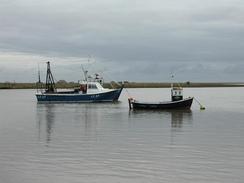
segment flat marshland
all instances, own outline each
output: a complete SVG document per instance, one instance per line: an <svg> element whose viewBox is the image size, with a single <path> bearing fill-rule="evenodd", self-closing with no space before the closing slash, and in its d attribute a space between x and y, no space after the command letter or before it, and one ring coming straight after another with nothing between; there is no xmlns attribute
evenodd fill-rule
<svg viewBox="0 0 244 183"><path fill-rule="evenodd" d="M242 82L182 82L178 83L174 83L174 85L178 85L184 87L244 87L244 83ZM171 86L171 82L124 82L124 87L127 88L168 88ZM35 89L37 85L35 84L37 83L21 83L7 82L3 82L1 83L0 84L0 89ZM56 87L59 88L70 88L79 87L79 84L74 82L69 82L61 81L56 83ZM113 81L110 83L104 83L104 87L109 88L116 88L120 87L121 82L119 82L120 84L117 83Z"/></svg>

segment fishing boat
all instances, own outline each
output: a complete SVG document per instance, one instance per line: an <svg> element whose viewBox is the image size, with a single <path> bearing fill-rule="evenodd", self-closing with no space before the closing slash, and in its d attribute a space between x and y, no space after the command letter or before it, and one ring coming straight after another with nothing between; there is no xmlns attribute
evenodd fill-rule
<svg viewBox="0 0 244 183"><path fill-rule="evenodd" d="M80 80L79 87L78 87L71 90L57 90L52 73L50 67L50 62L47 62L47 69L46 80L45 89L41 88L37 88L37 90L36 97L38 102L65 102L63 103L70 102L88 103L97 102L113 102L118 101L120 95L123 89L122 85L119 89L111 89L103 88L102 84L104 79L98 76L100 75L96 74L95 73L95 77L88 76L88 71L87 71L83 69L85 79L81 81ZM39 79L38 83L41 83L40 78L40 72L39 74Z"/></svg>
<svg viewBox="0 0 244 183"><path fill-rule="evenodd" d="M162 110L175 109L190 109L194 98L193 97L183 98L183 88L181 87L173 87L173 83L171 86L171 101L153 102L146 102L138 101L132 98L129 98L128 100L130 109L149 109L154 110L158 109Z"/></svg>

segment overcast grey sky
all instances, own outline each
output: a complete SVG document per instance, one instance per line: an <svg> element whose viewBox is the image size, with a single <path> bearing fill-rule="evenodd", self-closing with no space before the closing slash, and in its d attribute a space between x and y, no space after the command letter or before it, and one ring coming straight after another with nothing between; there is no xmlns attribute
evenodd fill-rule
<svg viewBox="0 0 244 183"><path fill-rule="evenodd" d="M169 81L171 72L175 74L178 81L243 81L244 75L244 0L135 0L5 0L0 0L0 81L32 82L36 80L37 62L45 73L45 61L50 60L52 64L52 69L56 79L64 79L70 81L77 81L81 76L81 63L85 64L90 56L90 64L85 65L93 71L102 72L106 80L155 81Z"/></svg>

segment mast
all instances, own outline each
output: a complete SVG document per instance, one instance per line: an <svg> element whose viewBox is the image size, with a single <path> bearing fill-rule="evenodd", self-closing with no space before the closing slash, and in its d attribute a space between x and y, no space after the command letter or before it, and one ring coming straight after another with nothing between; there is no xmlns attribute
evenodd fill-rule
<svg viewBox="0 0 244 183"><path fill-rule="evenodd" d="M41 77L39 65L38 63L38 80L36 84L37 90L37 92L42 91L43 86L41 81Z"/></svg>
<svg viewBox="0 0 244 183"><path fill-rule="evenodd" d="M51 72L50 66L50 62L48 60L47 64L47 68L46 79L46 92L48 93L52 93L56 92L56 89L54 80L53 76Z"/></svg>

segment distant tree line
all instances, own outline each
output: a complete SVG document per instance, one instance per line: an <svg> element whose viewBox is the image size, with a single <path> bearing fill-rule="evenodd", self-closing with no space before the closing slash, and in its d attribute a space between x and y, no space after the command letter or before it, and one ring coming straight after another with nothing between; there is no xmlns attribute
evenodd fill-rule
<svg viewBox="0 0 244 183"><path fill-rule="evenodd" d="M153 82L136 82L122 81L118 82L112 81L103 84L103 87L108 88L118 88L122 86L122 85L126 88L168 88L171 86L171 82L163 82L159 83ZM225 82L219 83L201 82L201 83L186 81L187 82L174 83L174 85L178 85L182 87L240 87L240 86L244 87L244 83L238 82ZM0 89L34 89L37 87L37 83L26 83L6 82L2 82L4 83L0 83ZM60 80L56 82L56 87L59 88L72 88L79 87L79 82L68 82L64 80ZM45 83L42 83L44 87L45 87Z"/></svg>

